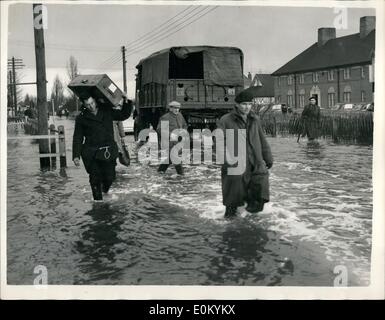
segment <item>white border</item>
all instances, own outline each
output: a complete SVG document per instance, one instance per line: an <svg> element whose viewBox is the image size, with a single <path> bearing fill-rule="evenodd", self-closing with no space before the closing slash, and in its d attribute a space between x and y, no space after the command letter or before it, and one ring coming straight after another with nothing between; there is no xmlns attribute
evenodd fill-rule
<svg viewBox="0 0 385 320"><path fill-rule="evenodd" d="M375 1L280 1L111 1L107 4L122 5L126 4L155 5L212 5L233 6L249 6L323 7L376 8L376 52L375 79L376 89L375 104L376 108L375 118L373 158L373 201L371 280L370 287L360 287L337 288L329 287L272 287L250 286L132 286L51 286L45 288L37 288L33 286L18 286L6 284L6 216L7 143L2 140L0 146L0 175L1 187L0 191L1 211L1 299L155 299L184 299L189 300L212 299L232 299L236 300L259 299L384 299L384 271L385 251L384 246L385 240L384 235L385 225L384 214L385 210L384 191L385 176L384 172L385 156L384 150L385 132L385 121L384 91L379 88L385 88L384 41L384 24L385 2L381 0ZM50 4L68 4L75 5L86 4L103 5L108 1L2 1L1 6L1 35L6 35L1 37L1 66L7 66L8 5L12 3L31 3L36 2ZM0 137L5 140L7 119L6 108L2 107L0 111ZM6 72L1 72L1 105L5 107L7 98L6 89Z"/></svg>

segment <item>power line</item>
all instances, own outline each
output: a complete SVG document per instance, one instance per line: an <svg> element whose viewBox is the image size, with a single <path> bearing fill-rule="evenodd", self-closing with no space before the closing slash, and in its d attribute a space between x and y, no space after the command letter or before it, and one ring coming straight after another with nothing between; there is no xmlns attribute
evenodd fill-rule
<svg viewBox="0 0 385 320"><path fill-rule="evenodd" d="M131 52L138 49L138 47L141 47L151 42L164 35L168 33L174 29L180 26L194 18L196 16L205 11L208 7L198 8L198 12L196 12L192 15L186 18L184 17L183 21L179 23L173 24L169 26L158 34L144 41L140 45L135 48L132 48L127 51ZM178 19L178 20L174 22L178 22L183 19ZM190 10L189 14L194 12Z"/></svg>
<svg viewBox="0 0 385 320"><path fill-rule="evenodd" d="M194 6L191 6L186 9L169 19L164 23L155 28L144 35L133 41L127 44L126 46L130 51L130 48L132 48L134 43L137 43L134 45L138 45L138 43L145 42L149 41L151 38L155 37L160 33L161 33L170 28L171 28L178 22L198 9L202 7L201 6L197 6L188 12L177 19L167 26L166 27L167 23L175 18L180 15L187 10L188 10ZM157 31L154 33L152 32Z"/></svg>
<svg viewBox="0 0 385 320"><path fill-rule="evenodd" d="M102 66L106 65L118 57L120 57L120 52L118 49L113 55L106 59L98 65L98 67L102 67Z"/></svg>
<svg viewBox="0 0 385 320"><path fill-rule="evenodd" d="M165 28L160 28L166 25L171 21L185 12L191 9L194 6L190 6L180 12L167 20L166 21L155 28L134 40L128 43L126 46L130 47L131 46L135 43L140 43L150 35L150 38L154 36L156 34L161 30ZM102 62L98 67L102 67L103 66L105 67L112 64L113 65L121 61L119 60L120 56L120 51L118 51L118 52L114 54L109 58ZM171 23L170 26L177 22L178 20ZM188 14L195 10L196 9L191 10ZM151 34L155 31L156 31L155 34Z"/></svg>
<svg viewBox="0 0 385 320"><path fill-rule="evenodd" d="M117 49L115 48L117 47L107 47L85 46L76 46L70 45L54 44L50 44L48 43L44 45L46 49L59 50L78 51L82 51L87 50L99 52L110 52ZM23 41L16 40L12 41L8 41L10 45L26 47L34 47L34 43L26 41Z"/></svg>
<svg viewBox="0 0 385 320"><path fill-rule="evenodd" d="M169 37L174 34L190 25L200 19L206 15L219 7L220 6L216 6L207 11L203 14L199 16L195 19L191 21L187 24L178 29L171 33L167 34L163 37L160 38L154 42L151 43L147 45L142 48L137 48L136 50L132 50L125 56L127 57L139 52L159 42L164 39ZM204 11L202 11L198 13L202 13ZM185 20L182 24L186 22ZM194 17L196 15L195 13Z"/></svg>

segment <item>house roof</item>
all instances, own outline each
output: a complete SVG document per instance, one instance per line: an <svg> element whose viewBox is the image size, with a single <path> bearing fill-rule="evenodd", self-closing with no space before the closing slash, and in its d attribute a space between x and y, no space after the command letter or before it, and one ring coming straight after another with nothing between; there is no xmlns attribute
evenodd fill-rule
<svg viewBox="0 0 385 320"><path fill-rule="evenodd" d="M256 74L253 79L252 84L250 87L245 90L249 91L255 97L274 97L274 81L273 77L269 74Z"/></svg>
<svg viewBox="0 0 385 320"><path fill-rule="evenodd" d="M360 38L360 33L350 35L329 40L322 46L318 46L318 43L315 43L277 70L272 74L273 76L324 69L340 66L360 64L371 62L372 54L374 52L375 42L375 30L373 30L365 38Z"/></svg>

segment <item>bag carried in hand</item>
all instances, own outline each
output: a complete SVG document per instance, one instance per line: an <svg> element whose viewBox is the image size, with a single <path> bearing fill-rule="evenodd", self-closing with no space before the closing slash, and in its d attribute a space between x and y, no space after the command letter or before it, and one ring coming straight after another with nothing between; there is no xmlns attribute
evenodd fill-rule
<svg viewBox="0 0 385 320"><path fill-rule="evenodd" d="M118 149L116 145L117 144L111 144L113 145L105 146L101 147L96 150L95 157L96 160L105 161L115 161L118 156Z"/></svg>
<svg viewBox="0 0 385 320"><path fill-rule="evenodd" d="M130 164L130 156L128 148L123 142L122 145L122 152L119 152L119 161L122 165L127 166L131 165Z"/></svg>

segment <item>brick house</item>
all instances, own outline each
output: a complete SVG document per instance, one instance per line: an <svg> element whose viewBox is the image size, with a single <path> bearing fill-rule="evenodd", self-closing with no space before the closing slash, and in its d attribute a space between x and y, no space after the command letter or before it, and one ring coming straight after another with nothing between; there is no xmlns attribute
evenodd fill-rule
<svg viewBox="0 0 385 320"><path fill-rule="evenodd" d="M375 16L368 16L360 18L360 32L355 34L336 38L336 28L318 28L318 41L277 70L272 75L274 79L274 92L276 103L285 103L289 106L302 107L308 103L308 98L312 96L316 97L321 107L329 108L339 102L350 103L370 103L374 101L374 84L373 80L374 76L375 22Z"/></svg>

